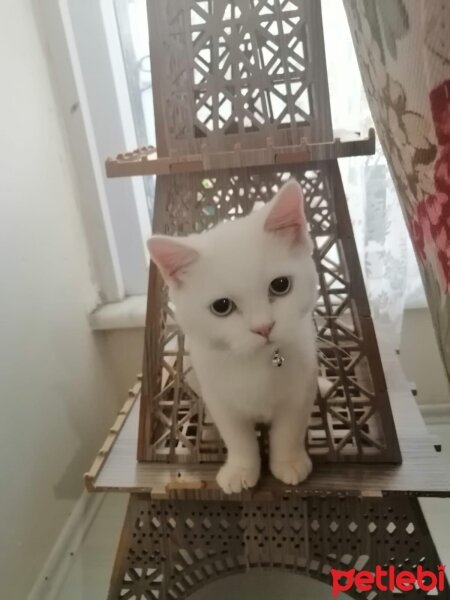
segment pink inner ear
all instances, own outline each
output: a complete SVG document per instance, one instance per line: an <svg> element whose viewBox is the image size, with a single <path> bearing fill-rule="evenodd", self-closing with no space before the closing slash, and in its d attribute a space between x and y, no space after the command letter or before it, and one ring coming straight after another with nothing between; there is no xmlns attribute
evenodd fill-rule
<svg viewBox="0 0 450 600"><path fill-rule="evenodd" d="M272 202L271 208L264 225L265 231L272 232L278 232L289 235L293 234L296 241L299 241L306 227L303 203L303 194L300 185L294 180L290 180L281 188Z"/></svg>
<svg viewBox="0 0 450 600"><path fill-rule="evenodd" d="M148 246L152 260L156 263L163 277L167 283L175 282L180 283L180 278L188 266L197 260L199 255L197 251L189 246L185 243L173 238L166 236L153 236L148 242Z"/></svg>

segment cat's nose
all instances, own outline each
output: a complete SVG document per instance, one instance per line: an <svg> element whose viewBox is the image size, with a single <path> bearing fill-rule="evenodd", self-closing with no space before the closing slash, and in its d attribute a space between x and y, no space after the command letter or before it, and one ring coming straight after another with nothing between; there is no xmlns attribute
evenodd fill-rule
<svg viewBox="0 0 450 600"><path fill-rule="evenodd" d="M263 337L268 338L272 329L274 325L274 322L270 323L267 323L263 324L251 329L252 332Z"/></svg>

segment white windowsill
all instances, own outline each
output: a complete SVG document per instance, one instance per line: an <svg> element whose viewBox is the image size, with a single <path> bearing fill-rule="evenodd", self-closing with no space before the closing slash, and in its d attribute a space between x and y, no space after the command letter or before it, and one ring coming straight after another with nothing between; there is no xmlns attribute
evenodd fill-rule
<svg viewBox="0 0 450 600"><path fill-rule="evenodd" d="M405 310L423 309L428 307L427 301L425 295L421 297L411 299L407 299L405 303Z"/></svg>
<svg viewBox="0 0 450 600"><path fill-rule="evenodd" d="M128 297L121 301L112 303L107 303L96 308L89 316L89 321L93 330L110 330L140 328L145 327L145 320L147 299L147 295L138 295Z"/></svg>

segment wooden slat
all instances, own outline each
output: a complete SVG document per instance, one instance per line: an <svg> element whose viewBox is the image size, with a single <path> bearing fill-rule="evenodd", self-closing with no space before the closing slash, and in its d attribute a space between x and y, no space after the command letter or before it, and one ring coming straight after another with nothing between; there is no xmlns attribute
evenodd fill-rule
<svg viewBox="0 0 450 600"><path fill-rule="evenodd" d="M375 133L371 127L366 138L355 135L350 139L342 140L338 138L326 142L310 143L305 141L302 145L276 146L270 145L270 139L266 141L266 147L251 149L246 148L242 149L238 146L234 150L210 152L205 149L201 154L176 155L159 157L154 147L146 147L120 154L113 158L108 158L105 163L107 176L111 178L118 177L172 174L227 169L253 166L280 165L290 165L310 161L320 161L351 156L372 155L375 151Z"/></svg>
<svg viewBox="0 0 450 600"><path fill-rule="evenodd" d="M128 392L128 396L117 416L115 421L109 432L105 441L98 453L90 469L84 476L86 488L90 491L94 491L94 482L110 453L131 411L135 404L136 399L140 396L141 388L141 381L142 377L138 375L138 382Z"/></svg>

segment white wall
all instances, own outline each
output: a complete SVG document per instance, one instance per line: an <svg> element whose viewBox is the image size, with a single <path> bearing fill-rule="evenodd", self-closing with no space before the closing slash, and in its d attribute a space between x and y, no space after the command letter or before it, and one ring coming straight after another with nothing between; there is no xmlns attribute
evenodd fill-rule
<svg viewBox="0 0 450 600"><path fill-rule="evenodd" d="M142 372L142 361L144 342L144 328L120 329L107 331L97 334L103 336L105 347L105 355L110 366L116 388L125 400L128 389L135 383L137 374Z"/></svg>
<svg viewBox="0 0 450 600"><path fill-rule="evenodd" d="M420 405L441 404L450 404L449 386L439 351L429 309L427 308L407 309L404 314L400 350L400 359L408 380L415 384L417 391L417 400Z"/></svg>
<svg viewBox="0 0 450 600"><path fill-rule="evenodd" d="M91 282L86 250L76 208L76 192L67 151L30 0L3 0L0 4L0 305L0 565L1 597L21 600L25 597L82 488L82 474L88 467L118 409L119 396L110 380L110 371L104 361L104 339L91 333L85 316L95 303L95 291Z"/></svg>

